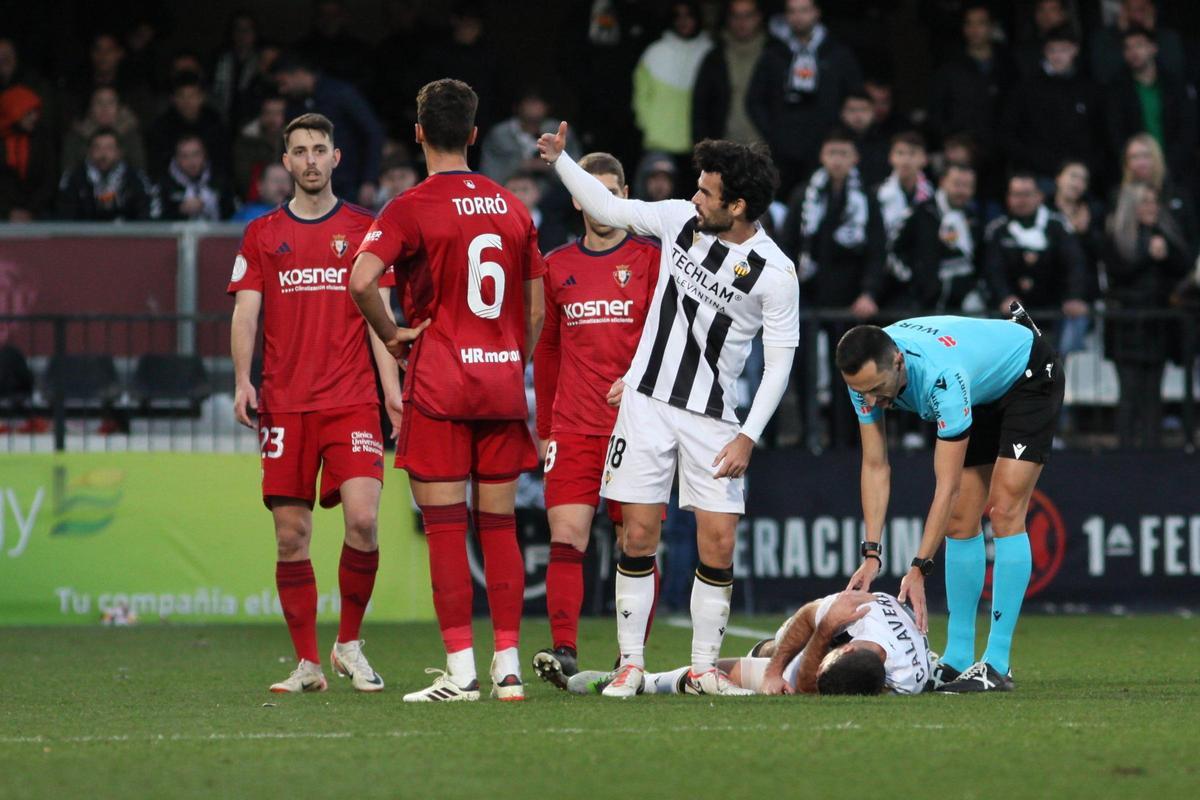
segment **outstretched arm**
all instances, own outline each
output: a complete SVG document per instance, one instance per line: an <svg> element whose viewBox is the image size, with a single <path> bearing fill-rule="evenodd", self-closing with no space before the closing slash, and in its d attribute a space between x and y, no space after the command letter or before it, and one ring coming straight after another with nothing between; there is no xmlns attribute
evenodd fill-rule
<svg viewBox="0 0 1200 800"><path fill-rule="evenodd" d="M653 203L617 197L594 176L582 169L566 151L568 124L562 121L556 134L542 134L538 142L539 154L548 163L553 164L556 172L568 190L587 214L603 224L665 239L675 235L666 231L672 221L677 224L694 213L691 204L684 201L670 200Z"/></svg>

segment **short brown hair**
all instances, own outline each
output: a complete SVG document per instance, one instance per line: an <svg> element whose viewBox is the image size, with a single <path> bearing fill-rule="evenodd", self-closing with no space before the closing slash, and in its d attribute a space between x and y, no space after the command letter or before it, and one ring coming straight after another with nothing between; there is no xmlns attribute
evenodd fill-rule
<svg viewBox="0 0 1200 800"><path fill-rule="evenodd" d="M417 121L422 127L425 140L431 147L444 152L457 152L465 149L471 137L479 98L469 85L459 80L445 78L428 83L421 88L417 96Z"/></svg>
<svg viewBox="0 0 1200 800"><path fill-rule="evenodd" d="M313 112L301 115L290 121L285 127L282 134L284 150L288 147L290 135L294 131L303 129L323 132L329 139L332 146L334 139L334 125L326 116Z"/></svg>
<svg viewBox="0 0 1200 800"><path fill-rule="evenodd" d="M897 132L891 139L890 146L893 148L899 145L904 145L924 151L926 150L926 142L924 137L918 132L913 130Z"/></svg>
<svg viewBox="0 0 1200 800"><path fill-rule="evenodd" d="M599 175L610 174L616 176L619 187L623 187L627 184L622 163L614 156L605 152L594 152L583 156L577 164L586 172L593 175Z"/></svg>

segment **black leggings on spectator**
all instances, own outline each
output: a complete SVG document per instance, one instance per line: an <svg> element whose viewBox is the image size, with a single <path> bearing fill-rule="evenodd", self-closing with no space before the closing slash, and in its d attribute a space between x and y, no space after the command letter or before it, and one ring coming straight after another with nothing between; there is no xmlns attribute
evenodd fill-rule
<svg viewBox="0 0 1200 800"><path fill-rule="evenodd" d="M1165 364L1127 361L1118 361L1116 365L1119 382L1119 396L1117 414L1117 431L1121 447L1150 448L1159 446L1162 412L1161 383Z"/></svg>

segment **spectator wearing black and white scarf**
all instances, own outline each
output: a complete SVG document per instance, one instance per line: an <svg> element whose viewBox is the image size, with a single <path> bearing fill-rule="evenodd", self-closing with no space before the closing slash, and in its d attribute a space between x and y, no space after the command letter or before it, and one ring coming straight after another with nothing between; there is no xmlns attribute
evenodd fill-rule
<svg viewBox="0 0 1200 800"><path fill-rule="evenodd" d="M805 186L794 193L780 244L789 255L795 254L803 304L808 308L847 311L859 309L869 286L878 282L882 273L886 251L886 237L878 205L873 197L863 186L857 168L858 154L851 134L844 130L836 130L826 137L820 152L821 167L814 172ZM831 440L849 445L857 435L857 427L849 404L833 404ZM821 323L832 344L851 326L848 321ZM808 386L805 354L799 354L793 374L798 386ZM831 374L838 374L831 361Z"/></svg>
<svg viewBox="0 0 1200 800"><path fill-rule="evenodd" d="M975 171L968 165L953 163L943 173L934 197L916 206L900 236L898 255L912 270L911 305L921 313L948 313L983 310L979 264L982 236L980 223L973 209L975 186Z"/></svg>
<svg viewBox="0 0 1200 800"><path fill-rule="evenodd" d="M159 184L164 219L181 220L216 221L229 218L233 211L232 199L227 189L214 175L202 140L197 136L184 136L176 143L175 156L170 163L166 174Z"/></svg>

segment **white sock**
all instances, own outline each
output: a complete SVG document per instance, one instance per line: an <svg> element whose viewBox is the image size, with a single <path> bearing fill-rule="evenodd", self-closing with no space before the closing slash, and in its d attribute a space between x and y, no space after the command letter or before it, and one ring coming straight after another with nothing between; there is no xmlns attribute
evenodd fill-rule
<svg viewBox="0 0 1200 800"><path fill-rule="evenodd" d="M732 589L732 569L713 568L701 563L696 572L690 603L693 630L692 651L692 669L697 674L716 667L730 612Z"/></svg>
<svg viewBox="0 0 1200 800"><path fill-rule="evenodd" d="M451 680L462 689L477 679L477 675L473 648L466 648L447 655L447 671Z"/></svg>
<svg viewBox="0 0 1200 800"><path fill-rule="evenodd" d="M616 580L616 607L617 635L621 664L632 663L644 669L644 646L647 625L654 602L655 583L654 576L654 556L634 557L622 555L618 565Z"/></svg>
<svg viewBox="0 0 1200 800"><path fill-rule="evenodd" d="M678 685L681 678L689 671L690 667L684 666L668 672L658 673L647 673L645 677L644 692L648 694L679 694Z"/></svg>
<svg viewBox="0 0 1200 800"><path fill-rule="evenodd" d="M494 680L501 680L510 674L520 677L520 668L518 648L511 647L496 652L493 659L491 672Z"/></svg>

